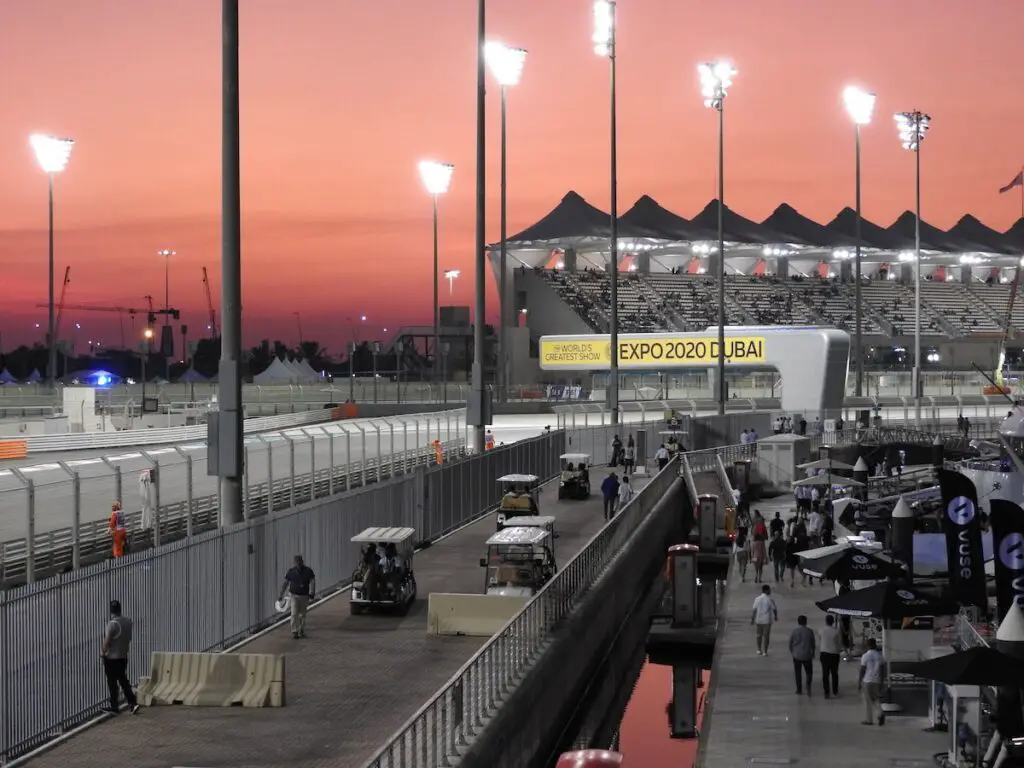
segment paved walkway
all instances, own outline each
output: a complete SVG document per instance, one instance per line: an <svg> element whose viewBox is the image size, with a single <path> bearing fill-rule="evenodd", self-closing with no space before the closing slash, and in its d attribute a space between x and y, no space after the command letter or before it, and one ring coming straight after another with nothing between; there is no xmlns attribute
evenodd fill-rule
<svg viewBox="0 0 1024 768"><path fill-rule="evenodd" d="M946 748L947 734L926 733L927 717L889 716L884 727L862 725L865 708L856 688L859 666L855 661L840 664L840 697L824 700L819 663L815 662L812 695L797 696L787 640L799 614L805 614L814 630L824 626L824 613L813 603L833 594L831 586L802 586L798 575L795 587L774 584L769 567L764 570L779 610L780 623L774 628L769 656L758 658L750 618L752 604L762 585L752 583L752 567L744 584L734 577L728 587L725 610L727 625L719 648L704 721L702 768L739 768L762 765L792 765L834 768L932 768L932 756ZM784 517L792 502L790 496L753 505L769 518L780 510Z"/></svg>

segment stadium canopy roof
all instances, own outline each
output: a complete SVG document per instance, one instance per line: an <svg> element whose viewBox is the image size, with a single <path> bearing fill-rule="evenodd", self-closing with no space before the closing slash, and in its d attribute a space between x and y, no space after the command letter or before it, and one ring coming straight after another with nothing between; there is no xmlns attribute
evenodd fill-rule
<svg viewBox="0 0 1024 768"><path fill-rule="evenodd" d="M922 219L920 223L920 243L922 249L931 251L964 253L981 250L977 245L952 235L930 224ZM886 229L900 239L901 247L907 250L913 250L915 246L915 223L916 217L914 212L907 210L897 218L895 222Z"/></svg>
<svg viewBox="0 0 1024 768"><path fill-rule="evenodd" d="M675 242L683 241L688 242L717 240L717 229L703 229L694 225L689 221L663 207L650 196L644 195L638 199L630 209L619 218L619 224L628 228L645 232L647 237Z"/></svg>
<svg viewBox="0 0 1024 768"><path fill-rule="evenodd" d="M785 244L806 245L810 244L776 231L733 212L728 206L724 206L723 213L725 241L747 245L781 245ZM690 223L695 226L717 232L718 200L712 200Z"/></svg>
<svg viewBox="0 0 1024 768"><path fill-rule="evenodd" d="M1018 252L1024 249L1024 216L1009 229L1004 234L1004 238L1008 241L1011 246L1016 248Z"/></svg>
<svg viewBox="0 0 1024 768"><path fill-rule="evenodd" d="M1003 254L1012 254L1018 252L1013 247L1008 238L1001 233L987 226L975 217L969 214L964 216L948 231L949 235L972 243L978 246L975 250Z"/></svg>
<svg viewBox="0 0 1024 768"><path fill-rule="evenodd" d="M866 219L861 219L861 240L865 247L891 251L897 251L902 249L899 238L880 226ZM826 225L827 228L852 238L856 236L856 223L857 215L854 209L847 207L842 210L833 220Z"/></svg>
<svg viewBox="0 0 1024 768"><path fill-rule="evenodd" d="M610 215L592 205L574 191L569 191L557 206L537 222L507 239L508 246L515 248L566 247L610 238ZM650 236L629 226L620 226L618 234L622 238L642 238ZM492 248L501 245L496 243Z"/></svg>
<svg viewBox="0 0 1024 768"><path fill-rule="evenodd" d="M775 210L762 224L772 230L793 238L797 242L802 241L821 248L835 248L856 247L856 242L855 238L838 231L830 229L803 215L787 203L782 203Z"/></svg>

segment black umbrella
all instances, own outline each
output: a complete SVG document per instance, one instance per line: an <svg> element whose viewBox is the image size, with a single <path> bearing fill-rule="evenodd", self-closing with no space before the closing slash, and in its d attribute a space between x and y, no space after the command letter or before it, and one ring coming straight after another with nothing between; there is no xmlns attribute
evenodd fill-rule
<svg viewBox="0 0 1024 768"><path fill-rule="evenodd" d="M951 599L933 596L914 588L889 582L885 582L866 588L852 591L815 603L822 610L842 615L897 620L921 616L953 615L958 613L959 605Z"/></svg>
<svg viewBox="0 0 1024 768"><path fill-rule="evenodd" d="M903 570L902 566L882 554L855 548L849 548L812 559L804 559L800 565L801 571L809 576L837 581L872 580L880 580L899 575Z"/></svg>
<svg viewBox="0 0 1024 768"><path fill-rule="evenodd" d="M940 681L948 685L1011 686L1015 687L1024 686L1024 661L1007 655L994 648L983 646L977 646L966 650L919 662L893 662L892 671L924 679Z"/></svg>

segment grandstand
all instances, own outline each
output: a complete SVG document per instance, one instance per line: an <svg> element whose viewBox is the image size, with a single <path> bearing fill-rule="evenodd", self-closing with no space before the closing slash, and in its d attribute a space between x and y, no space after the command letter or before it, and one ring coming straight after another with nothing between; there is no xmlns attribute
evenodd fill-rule
<svg viewBox="0 0 1024 768"><path fill-rule="evenodd" d="M854 332L854 211L846 209L824 226L784 204L761 224L725 208L726 311L729 325L828 325ZM622 332L701 330L717 322L717 296L713 276L717 268L716 201L688 221L645 197L619 219L619 327ZM532 340L545 333L608 332L610 321L610 279L606 271L610 217L570 191L556 208L534 225L508 239L510 300L525 315ZM968 339L1001 341L1004 332L1024 332L1024 304L1016 302L1009 313L1011 293L1024 250L1024 218L1004 234L967 215L948 231L921 222L922 270L922 333L930 344ZM905 213L888 228L864 220L862 230L862 269L863 331L872 343L909 337L914 333L913 214ZM565 314L552 309L553 302L568 307L580 322L568 329ZM497 245L492 246L492 263L497 271Z"/></svg>

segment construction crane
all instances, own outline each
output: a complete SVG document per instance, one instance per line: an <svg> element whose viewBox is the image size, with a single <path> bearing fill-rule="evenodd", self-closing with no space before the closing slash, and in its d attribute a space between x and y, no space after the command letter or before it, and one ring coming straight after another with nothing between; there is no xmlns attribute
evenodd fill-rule
<svg viewBox="0 0 1024 768"><path fill-rule="evenodd" d="M62 304L62 309L67 309L75 311L84 311L117 313L123 315L128 314L133 320L136 315L146 315L148 325L153 326L157 315L166 315L176 320L180 319L180 310L173 308L154 309L151 297L145 297L149 305L148 309L118 306L102 306L71 304ZM126 346L123 325L122 327L122 346ZM49 307L45 304L40 304L36 307Z"/></svg>
<svg viewBox="0 0 1024 768"><path fill-rule="evenodd" d="M216 317L211 294L211 289L207 269L204 265L202 268L202 280L204 288L209 320L208 328L211 338L216 338L218 335L216 323Z"/></svg>
<svg viewBox="0 0 1024 768"><path fill-rule="evenodd" d="M1010 288L1010 293L1004 320L1005 329L997 361L993 384L983 388L983 394L989 395L994 394L1010 394L1010 389L1004 380L1003 371L1006 355L1007 345L1013 334L1012 318L1021 275L1021 266L1018 264Z"/></svg>

